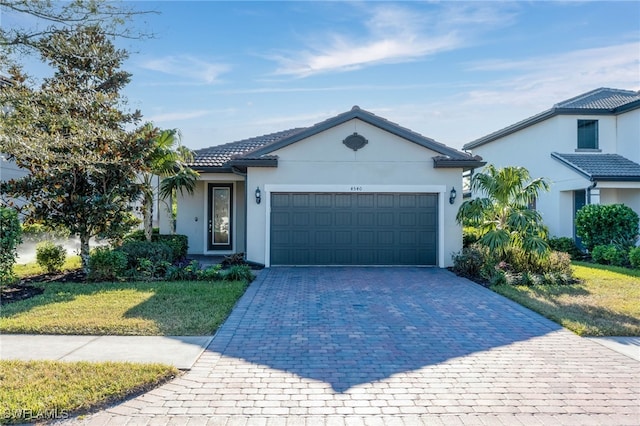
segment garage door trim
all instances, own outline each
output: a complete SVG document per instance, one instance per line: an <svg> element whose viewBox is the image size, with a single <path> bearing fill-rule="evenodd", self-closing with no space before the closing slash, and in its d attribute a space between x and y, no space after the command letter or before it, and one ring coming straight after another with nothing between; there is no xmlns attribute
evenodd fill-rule
<svg viewBox="0 0 640 426"><path fill-rule="evenodd" d="M264 187L265 196L264 196L266 212L265 243L265 266L271 266L271 193L284 192L317 193L423 193L438 194L438 241L437 245L438 255L438 266L443 268L445 264L444 259L444 202L447 189L446 185L360 185L356 184L352 185L295 185L265 184Z"/></svg>

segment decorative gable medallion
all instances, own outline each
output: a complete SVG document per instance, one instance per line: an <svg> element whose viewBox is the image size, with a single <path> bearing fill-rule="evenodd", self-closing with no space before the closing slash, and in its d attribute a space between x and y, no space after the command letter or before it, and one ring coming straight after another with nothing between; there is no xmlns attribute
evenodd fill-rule
<svg viewBox="0 0 640 426"><path fill-rule="evenodd" d="M355 132L343 140L343 144L354 151L363 148L369 141L361 135Z"/></svg>

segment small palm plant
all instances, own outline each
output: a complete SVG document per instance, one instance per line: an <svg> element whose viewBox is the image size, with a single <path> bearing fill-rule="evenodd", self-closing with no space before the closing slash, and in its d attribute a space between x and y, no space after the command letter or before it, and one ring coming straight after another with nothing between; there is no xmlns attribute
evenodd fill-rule
<svg viewBox="0 0 640 426"><path fill-rule="evenodd" d="M478 243L488 248L499 260L510 261L516 256L523 254L528 260L543 259L549 254L550 249L547 243L547 229L544 225L540 213L529 207L537 198L540 192L549 190L549 183L543 178L531 179L528 170L522 167L506 167L499 170L490 164L481 172L473 175L470 185L472 192L479 197L464 201L458 211L456 218L458 223L476 228L480 237Z"/></svg>
<svg viewBox="0 0 640 426"><path fill-rule="evenodd" d="M161 130L149 124L142 129L142 134L153 140L153 148L147 158L149 170L141 175L141 180L142 201L144 216L143 220L146 240L151 241L152 235L152 224L154 191L158 190L161 199L169 198L169 205L173 205L173 198L177 191L193 194L199 174L185 164L193 160L193 155L190 150L180 144L178 130ZM159 188L154 185L154 176L159 176L161 180Z"/></svg>

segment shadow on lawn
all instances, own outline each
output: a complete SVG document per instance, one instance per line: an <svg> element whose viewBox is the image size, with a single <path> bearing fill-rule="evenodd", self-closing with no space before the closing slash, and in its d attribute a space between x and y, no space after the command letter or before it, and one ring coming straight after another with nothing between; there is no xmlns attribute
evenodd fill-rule
<svg viewBox="0 0 640 426"><path fill-rule="evenodd" d="M343 392L356 385L383 380L398 373L410 371L456 358L544 335L557 330L561 327L494 293L444 270L433 268L281 268L267 269L250 288L211 344L208 350L328 383L338 392Z"/></svg>

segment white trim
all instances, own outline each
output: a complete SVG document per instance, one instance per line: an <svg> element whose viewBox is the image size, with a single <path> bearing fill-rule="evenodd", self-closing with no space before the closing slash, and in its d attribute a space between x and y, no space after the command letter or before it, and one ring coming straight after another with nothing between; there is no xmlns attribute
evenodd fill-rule
<svg viewBox="0 0 640 426"><path fill-rule="evenodd" d="M264 184L264 198L266 213L265 242L265 266L270 268L270 234L271 192L278 192L344 193L438 193L438 265L441 269L445 267L444 256L444 210L445 194L447 191L447 185L360 185L356 184L350 185L312 185Z"/></svg>

